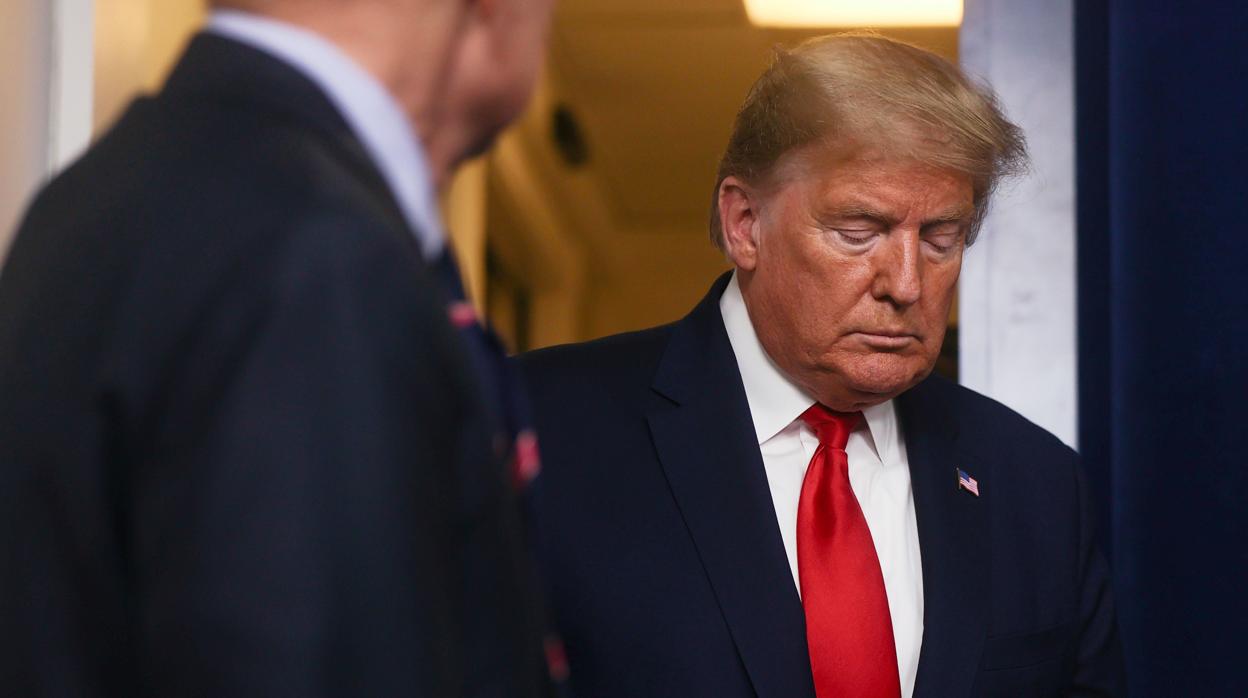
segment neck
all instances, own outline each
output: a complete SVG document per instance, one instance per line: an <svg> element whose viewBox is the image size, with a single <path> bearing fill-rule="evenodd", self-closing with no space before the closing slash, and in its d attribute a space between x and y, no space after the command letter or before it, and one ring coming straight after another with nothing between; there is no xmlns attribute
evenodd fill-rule
<svg viewBox="0 0 1248 698"><path fill-rule="evenodd" d="M440 193L449 179L449 174L462 156L455 146L465 140L455 132L462 130L444 112L454 46L466 16L461 3L447 2L426 3L417 22L403 3L369 2L346 3L276 3L264 6L263 14L314 32L335 45L381 83L399 103L426 151L435 186Z"/></svg>
<svg viewBox="0 0 1248 698"><path fill-rule="evenodd" d="M422 135L422 144L425 148L426 154L438 194L443 195L450 182L451 176L462 162L469 157L474 149L469 130L462 124L443 118L441 127L426 135Z"/></svg>

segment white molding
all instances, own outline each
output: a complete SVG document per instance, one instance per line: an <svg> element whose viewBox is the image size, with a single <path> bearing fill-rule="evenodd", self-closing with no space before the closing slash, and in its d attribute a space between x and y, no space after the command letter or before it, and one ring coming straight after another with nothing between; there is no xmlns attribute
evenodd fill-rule
<svg viewBox="0 0 1248 698"><path fill-rule="evenodd" d="M48 164L49 172L59 171L79 156L88 146L92 138L94 81L94 0L54 0L52 8L50 89L49 94L49 123Z"/></svg>

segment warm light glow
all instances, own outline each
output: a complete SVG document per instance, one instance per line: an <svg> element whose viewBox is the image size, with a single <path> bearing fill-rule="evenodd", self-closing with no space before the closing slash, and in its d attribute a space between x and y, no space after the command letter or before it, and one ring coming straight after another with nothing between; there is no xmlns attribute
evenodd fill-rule
<svg viewBox="0 0 1248 698"><path fill-rule="evenodd" d="M774 27L898 27L940 26L959 26L963 12L963 0L744 0L749 19L756 25Z"/></svg>

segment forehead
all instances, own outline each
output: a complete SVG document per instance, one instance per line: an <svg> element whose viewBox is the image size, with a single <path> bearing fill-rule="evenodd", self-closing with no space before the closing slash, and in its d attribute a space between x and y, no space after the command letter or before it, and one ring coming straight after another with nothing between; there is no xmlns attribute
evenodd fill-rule
<svg viewBox="0 0 1248 698"><path fill-rule="evenodd" d="M800 150L786 157L778 169L778 187L806 200L809 205L829 208L842 207L866 207L897 215L918 209L943 216L954 214L970 215L974 209L974 188L970 176L878 148L833 149L820 146Z"/></svg>

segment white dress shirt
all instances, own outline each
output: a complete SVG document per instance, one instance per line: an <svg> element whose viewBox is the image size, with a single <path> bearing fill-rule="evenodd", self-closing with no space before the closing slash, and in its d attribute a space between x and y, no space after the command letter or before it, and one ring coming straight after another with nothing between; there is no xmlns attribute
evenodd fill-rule
<svg viewBox="0 0 1248 698"><path fill-rule="evenodd" d="M912 696L923 633L923 594L920 549L906 448L892 400L863 411L865 419L850 435L847 447L850 483L870 530L882 570L894 634L903 696ZM794 583L798 585L797 522L800 495L805 472L819 444L815 433L798 417L816 401L788 379L770 359L758 339L734 274L720 301L720 309L743 382Z"/></svg>
<svg viewBox="0 0 1248 698"><path fill-rule="evenodd" d="M443 251L446 237L438 206L434 184L424 149L403 108L380 82L332 43L314 33L283 22L240 11L219 10L211 13L205 30L248 45L292 66L319 87L334 105L363 146L392 192L410 228L414 229L424 258L433 259Z"/></svg>

